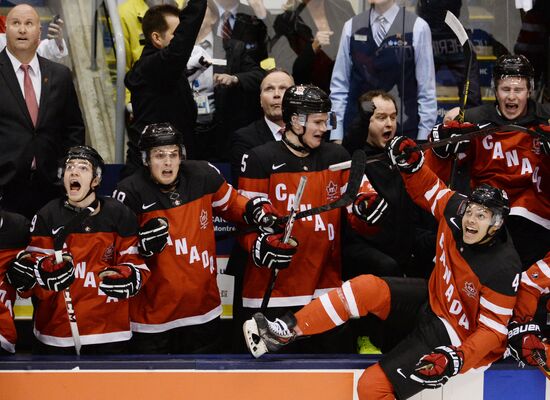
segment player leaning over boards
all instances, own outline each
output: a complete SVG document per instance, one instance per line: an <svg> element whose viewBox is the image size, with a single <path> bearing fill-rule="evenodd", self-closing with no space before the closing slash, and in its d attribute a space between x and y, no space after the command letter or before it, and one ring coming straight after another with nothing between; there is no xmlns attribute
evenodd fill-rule
<svg viewBox="0 0 550 400"><path fill-rule="evenodd" d="M380 278L370 275L363 275L344 283L342 287L320 297L296 313L270 322L259 312L243 326L249 348L256 358L267 351L274 351L300 336L320 333L342 324L349 319L372 314L383 320L399 318L406 324L410 315L414 315L408 335L376 364L365 370L358 383L359 399L406 399L426 388L439 387L456 374L465 373L471 369L487 366L501 356L505 347L508 321L512 313L519 281L520 260L503 225L510 208L504 191L485 185L477 187L468 198L447 188L423 162L423 155L413 140L396 136L389 144L387 151L392 163L400 169L408 192L416 203L432 212L439 223L437 237L436 264L427 286L425 281L406 278Z"/></svg>
<svg viewBox="0 0 550 400"><path fill-rule="evenodd" d="M33 347L33 354L74 354L74 344L77 352L82 343L82 354L125 353L127 341L131 338L128 298L136 294L148 277L150 272L137 252L137 218L128 208L111 198L98 198L96 191L101 181L104 164L103 160L96 150L88 146L74 146L69 149L65 157L62 174L66 196L53 200L40 209L32 220L30 229L31 239L27 251L20 253L8 271L9 280L26 296L32 295L34 308L34 333L37 339ZM65 300L68 287L79 333L75 334L69 321ZM54 250L62 252L59 262ZM57 248L59 234L64 239ZM89 214L83 214L88 209L94 210Z"/></svg>
<svg viewBox="0 0 550 400"><path fill-rule="evenodd" d="M216 281L217 271L213 216L219 216L234 223L243 223L243 216L252 223L260 221L269 210L270 203L266 200L248 199L241 195L228 184L217 169L205 161L186 160L182 134L169 123L157 123L146 126L140 137L139 145L142 155L143 167L127 178L120 182L113 196L127 205L137 214L141 227L139 231L139 251L153 272L147 285L139 295L132 299L130 309L133 335L131 351L141 353L218 353L222 336L220 330L221 301Z"/></svg>

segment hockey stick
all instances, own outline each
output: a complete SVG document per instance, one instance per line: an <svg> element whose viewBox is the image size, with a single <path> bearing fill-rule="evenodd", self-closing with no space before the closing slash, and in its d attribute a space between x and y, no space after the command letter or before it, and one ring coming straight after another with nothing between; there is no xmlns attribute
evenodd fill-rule
<svg viewBox="0 0 550 400"><path fill-rule="evenodd" d="M304 191L307 180L307 176L301 176L295 196L293 203L291 207L290 214L286 223L282 242L287 243L290 237L291 232L295 221L297 216L297 211L300 205L302 196ZM272 271L269 283L267 289L264 294L261 305L261 309L262 315L266 311L275 283L279 271L276 267Z"/></svg>
<svg viewBox="0 0 550 400"><path fill-rule="evenodd" d="M507 132L520 131L539 138L546 141L550 141L550 136L534 130L517 125L503 125L484 128L477 131L469 132L461 135L457 135L438 141L432 142L428 142L418 145L418 148L423 151L428 149L442 147L451 144L466 140L469 140L475 137L483 137L494 133L503 131ZM389 161L389 159L385 152L367 157L364 163L368 164L381 161ZM350 161L334 164L329 166L329 170L334 171L350 168L351 164Z"/></svg>
<svg viewBox="0 0 550 400"><path fill-rule="evenodd" d="M85 218L95 211L98 202L96 199L91 205L82 210L63 227L59 231L54 238L54 247L56 263L58 264L63 262L62 253L64 242L68 234L73 231L76 227L80 225ZM81 342L73 303L70 291L70 286L63 290L63 295L70 325L71 333L75 347L76 356L79 356L82 345Z"/></svg>
<svg viewBox="0 0 550 400"><path fill-rule="evenodd" d="M472 58L474 53L472 44L463 26L455 15L449 11L446 12L445 22L447 25L453 32L458 39L463 49L464 53L467 58L467 69L465 79L465 83L463 88L462 99L459 110L458 119L458 123L464 123L464 115L469 91L470 81L470 76L472 65ZM449 188L453 188L457 167L457 155L454 153L452 162L450 175Z"/></svg>
<svg viewBox="0 0 550 400"><path fill-rule="evenodd" d="M541 351L534 351L532 355L532 358L537 362L538 366L537 366L540 371L544 374L546 378L550 380L550 369L549 369L545 360L542 356L540 352Z"/></svg>

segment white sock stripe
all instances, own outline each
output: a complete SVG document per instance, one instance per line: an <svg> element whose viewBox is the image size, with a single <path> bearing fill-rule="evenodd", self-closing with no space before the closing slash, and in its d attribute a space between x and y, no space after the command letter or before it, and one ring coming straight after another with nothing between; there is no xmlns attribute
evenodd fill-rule
<svg viewBox="0 0 550 400"><path fill-rule="evenodd" d="M328 293L319 297L320 300L326 312L332 321L336 326L342 325L344 322L339 316L336 311L329 298Z"/></svg>
<svg viewBox="0 0 550 400"><path fill-rule="evenodd" d="M350 281L346 281L342 286L342 290L346 301L350 312L350 316L353 318L359 318L360 316L355 298L352 290Z"/></svg>

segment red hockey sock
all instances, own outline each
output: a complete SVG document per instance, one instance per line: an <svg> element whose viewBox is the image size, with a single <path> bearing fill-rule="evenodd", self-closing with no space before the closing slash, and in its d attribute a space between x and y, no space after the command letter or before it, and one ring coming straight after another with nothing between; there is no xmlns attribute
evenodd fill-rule
<svg viewBox="0 0 550 400"><path fill-rule="evenodd" d="M372 275L362 275L343 284L341 288L336 289L316 299L296 313L297 327L303 335L311 335L324 332L344 323L351 317L357 318L366 315L370 312L382 319L386 318L390 309L390 293L389 288L385 281Z"/></svg>
<svg viewBox="0 0 550 400"><path fill-rule="evenodd" d="M358 396L360 400L392 400L396 398L393 392L393 386L378 363L366 369L361 376L358 382L357 387Z"/></svg>

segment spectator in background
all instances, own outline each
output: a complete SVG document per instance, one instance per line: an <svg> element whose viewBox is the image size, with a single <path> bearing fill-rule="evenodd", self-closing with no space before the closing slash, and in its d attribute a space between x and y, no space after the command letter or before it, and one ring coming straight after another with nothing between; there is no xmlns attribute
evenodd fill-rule
<svg viewBox="0 0 550 400"><path fill-rule="evenodd" d="M253 148L273 140L281 140L285 126L282 115L282 100L284 93L289 87L294 85L293 77L286 71L279 69L274 69L267 72L260 85L260 104L264 114L262 118L253 122L247 126L239 129L234 134L231 141L231 165L232 177L236 183L243 159L243 155Z"/></svg>
<svg viewBox="0 0 550 400"><path fill-rule="evenodd" d="M193 143L195 151L193 158L219 162L230 160L230 140L234 131L260 117L261 113L257 100L263 71L253 59L244 42L233 38L228 25L221 31L215 31L218 26L218 9L213 0L209 0L207 10L190 59L187 66L190 72L196 71L187 77L193 89L194 99L197 105L198 114ZM206 61L213 58L225 60L226 65L209 65Z"/></svg>
<svg viewBox="0 0 550 400"><path fill-rule="evenodd" d="M163 4L168 4L182 8L186 0L127 0L118 5L118 11L121 23L124 39L126 59L126 73L131 68L140 57L145 43L142 27L142 20L147 10L151 7ZM130 92L126 89L126 103L130 104Z"/></svg>
<svg viewBox="0 0 550 400"><path fill-rule="evenodd" d="M326 92L330 92L330 82L336 56L340 42L340 34L344 23L355 15L354 11L348 0L287 0L283 7L284 12L276 17L274 24L275 37L273 41L285 36L295 54L295 58L292 69L292 74L297 84L314 84Z"/></svg>
<svg viewBox="0 0 550 400"><path fill-rule="evenodd" d="M140 58L126 75L125 84L130 91L134 117L128 132L128 145L126 166L121 173L122 177L130 175L142 165L138 145L139 137L145 126L153 123L170 122L183 136L189 159L194 159L193 137L197 115L197 107L186 74L187 65L205 14L207 4L207 0L190 0L185 8L181 10L171 5L162 5L150 8L145 14L142 24L146 43Z"/></svg>
<svg viewBox="0 0 550 400"><path fill-rule="evenodd" d="M61 60L68 55L68 50L63 35L63 31L64 21L61 19L49 22L48 29L47 38L41 41L36 51L38 55L53 61ZM5 24L5 15L0 18L0 52L4 49L6 45Z"/></svg>
<svg viewBox="0 0 550 400"><path fill-rule="evenodd" d="M11 9L7 16L7 27L6 32L7 46L0 54L0 117L2 121L0 125L0 143L3 149L0 159L0 185L4 190L4 208L31 218L37 210L50 200L60 195L60 187L56 185L58 164L69 147L85 143L85 130L70 70L63 65L47 60L36 54L40 38L40 21L38 13L30 5L19 5Z"/></svg>
<svg viewBox="0 0 550 400"><path fill-rule="evenodd" d="M432 45L434 53L434 62L436 72L446 66L452 73L458 89L459 97L462 98L465 81L469 78L469 91L467 99L467 107L471 107L481 105L480 76L476 53L474 51L469 55L464 53L463 49L458 39L454 33L445 22L445 18L447 10L451 11L459 19L462 8L467 14L468 8L466 4L463 8L462 0L418 0L416 7L417 14L427 22L430 27L432 36ZM465 57L471 57L471 67L470 76L466 76L468 65ZM471 37L471 30L467 29L467 33ZM463 20L469 20L466 16Z"/></svg>
<svg viewBox="0 0 550 400"><path fill-rule="evenodd" d="M357 100L361 94L374 89L383 90L393 95L398 101L400 114L398 116L398 134L415 138L426 139L437 118L437 107L435 87L435 77L430 28L424 20L396 5L394 0L369 0L370 8L346 22L343 29L338 53L331 80L330 95L337 118L337 128L331 132L331 139L341 141L358 112L357 107Z"/></svg>

